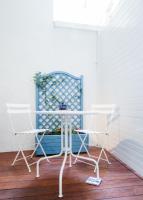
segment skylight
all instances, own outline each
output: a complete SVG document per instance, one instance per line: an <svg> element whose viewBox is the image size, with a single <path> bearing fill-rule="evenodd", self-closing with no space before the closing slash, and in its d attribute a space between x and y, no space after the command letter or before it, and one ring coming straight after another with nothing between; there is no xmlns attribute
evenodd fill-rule
<svg viewBox="0 0 143 200"><path fill-rule="evenodd" d="M119 0L54 0L53 11L53 20L67 23L81 24L93 26L105 26L108 24L111 13L114 11L117 6L117 5L119 2Z"/></svg>

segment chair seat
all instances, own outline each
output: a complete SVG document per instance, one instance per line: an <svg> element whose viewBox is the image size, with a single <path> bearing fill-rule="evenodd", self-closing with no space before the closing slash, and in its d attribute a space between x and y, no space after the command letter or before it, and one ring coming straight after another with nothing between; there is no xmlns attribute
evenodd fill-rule
<svg viewBox="0 0 143 200"><path fill-rule="evenodd" d="M100 131L102 132L92 130L84 129L78 129L80 130L75 130L76 132L88 134L106 134L108 132L104 132Z"/></svg>
<svg viewBox="0 0 143 200"><path fill-rule="evenodd" d="M48 129L32 129L30 130L25 130L27 131L23 130L25 131L16 132L16 134L36 134L42 132L48 131Z"/></svg>

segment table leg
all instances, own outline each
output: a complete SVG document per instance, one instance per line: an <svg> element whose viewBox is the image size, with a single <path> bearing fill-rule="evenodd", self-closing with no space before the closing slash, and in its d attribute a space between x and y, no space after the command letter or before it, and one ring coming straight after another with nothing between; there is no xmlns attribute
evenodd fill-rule
<svg viewBox="0 0 143 200"><path fill-rule="evenodd" d="M60 170L59 179L59 197L63 197L62 186L63 174L64 168L67 160L68 150L69 152L68 145L68 119L65 115L65 120L64 118L65 124L64 123L65 127L64 126L65 133L65 147L64 151L65 149L64 154L64 159Z"/></svg>
<svg viewBox="0 0 143 200"><path fill-rule="evenodd" d="M63 197L62 188L62 187L63 173L64 169L67 159L68 152L66 151L65 153L63 162L60 170L59 179L59 197Z"/></svg>
<svg viewBox="0 0 143 200"><path fill-rule="evenodd" d="M96 174L97 178L100 178L99 173L99 167L98 163L95 159L87 157L82 156L78 155L80 156L74 155L72 152L72 156L76 158L77 157L79 159L93 162L94 163L96 167L96 172L95 170L93 171L97 173Z"/></svg>
<svg viewBox="0 0 143 200"><path fill-rule="evenodd" d="M72 153L71 155L72 149L72 128L71 121L71 117L69 117L69 150L70 148L69 157L69 167L72 167Z"/></svg>
<svg viewBox="0 0 143 200"><path fill-rule="evenodd" d="M40 162L48 158L44 157L44 158L40 158L37 162L36 167L36 177L40 177L39 168ZM63 149L60 153L61 154L51 156L47 156L49 159L52 158L60 157L63 153Z"/></svg>

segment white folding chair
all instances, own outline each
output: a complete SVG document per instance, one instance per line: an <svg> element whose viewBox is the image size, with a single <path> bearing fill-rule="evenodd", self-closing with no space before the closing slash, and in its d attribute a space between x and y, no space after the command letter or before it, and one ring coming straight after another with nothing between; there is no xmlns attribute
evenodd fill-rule
<svg viewBox="0 0 143 200"><path fill-rule="evenodd" d="M101 143L99 144L98 142L100 141L96 141L97 144L96 147L100 148L100 151L98 156L95 156L91 155L87 147L86 148L87 144L85 142L88 135L90 136L91 135L96 136L96 139L101 135L105 137L106 136L108 136L109 139L110 128L114 118L117 116L116 113L118 110L117 106L113 104L99 104L97 105L93 105L92 108L93 111L97 111L99 113L95 116L97 117L99 116L104 118L104 127L102 131L94 130L75 130L77 133L79 137L81 142L81 146L80 147L76 158L74 162L74 164L78 161L79 161L83 162L77 158L81 151L83 147L86 151L89 157L93 157L96 158L98 163L102 160L106 161L108 164L112 164L111 163L109 160L105 150L105 142L107 142L104 137L104 142L103 140L101 145ZM86 135L83 137L81 137L80 133L84 133ZM95 123L96 125L96 120Z"/></svg>
<svg viewBox="0 0 143 200"><path fill-rule="evenodd" d="M47 156L41 144L41 140L42 140L47 130L48 129L34 129L32 122L32 120L31 113L32 115L31 109L29 104L8 104L10 103L6 104L10 122L11 128L14 135L17 136L27 135L27 136L32 134L35 136L36 142L35 147L31 155L26 156L22 146L25 144L19 144L18 149L18 151L12 163L13 166L17 161L24 160L29 172L31 172L31 170L30 166L36 163L36 162L29 163L28 161L28 157L32 158L37 148L40 147L45 157L47 157ZM38 134L41 133L42 135L39 140ZM22 127L23 123L25 127L24 128ZM20 153L22 157L20 157L19 159ZM48 157L47 160L49 163ZM23 120L22 122L22 118L24 118ZM20 137L19 140L21 139ZM21 143L20 141L19 143Z"/></svg>

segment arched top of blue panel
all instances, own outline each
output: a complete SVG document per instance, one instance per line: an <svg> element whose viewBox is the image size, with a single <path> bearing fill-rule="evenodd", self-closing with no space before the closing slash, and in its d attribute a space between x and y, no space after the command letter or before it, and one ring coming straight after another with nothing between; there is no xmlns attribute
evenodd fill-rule
<svg viewBox="0 0 143 200"><path fill-rule="evenodd" d="M62 74L70 77L77 80L83 79L83 76L82 75L79 77L73 75L69 73L62 71L53 71L55 72L51 72L46 75L49 75Z"/></svg>

